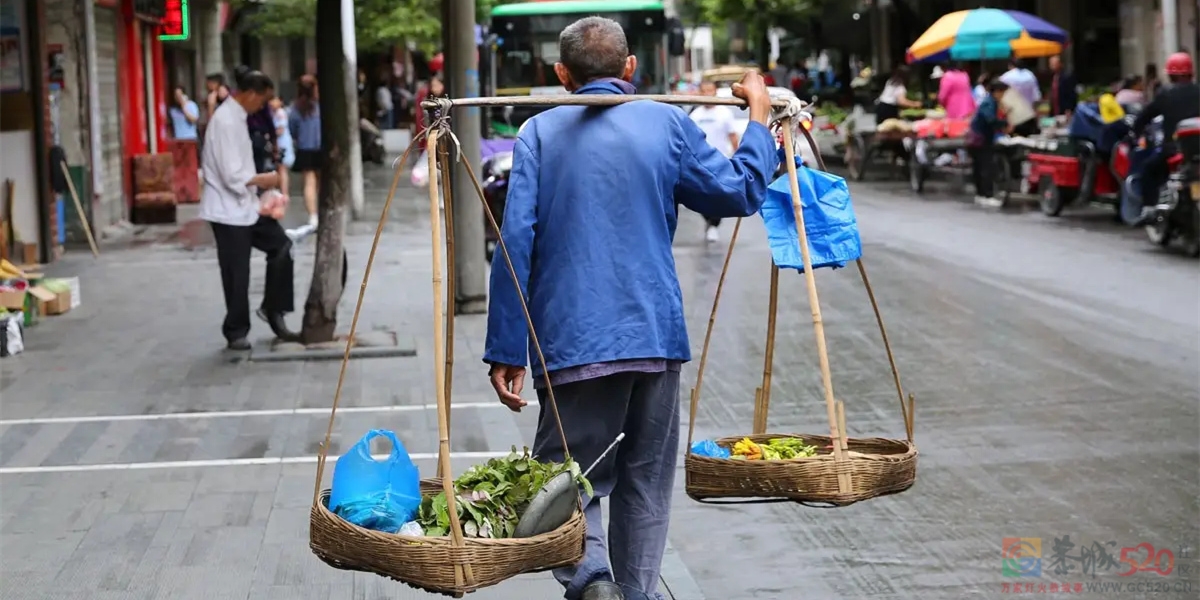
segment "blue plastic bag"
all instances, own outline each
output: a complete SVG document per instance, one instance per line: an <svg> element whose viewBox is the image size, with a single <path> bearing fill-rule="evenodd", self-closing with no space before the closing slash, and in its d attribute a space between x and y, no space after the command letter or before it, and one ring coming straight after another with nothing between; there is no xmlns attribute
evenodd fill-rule
<svg viewBox="0 0 1200 600"><path fill-rule="evenodd" d="M1099 145L1106 126L1100 114L1097 103L1091 102L1079 102L1068 125L1068 133L1069 137L1090 141Z"/></svg>
<svg viewBox="0 0 1200 600"><path fill-rule="evenodd" d="M418 471L402 443L393 432L385 430L371 430L337 461L334 470L329 505L334 513L351 523L372 530L395 533L416 514L421 502ZM392 444L392 452L386 460L378 461L371 456L370 442L379 435L388 438Z"/></svg>
<svg viewBox="0 0 1200 600"><path fill-rule="evenodd" d="M851 199L846 182L843 178L819 170L807 168L797 157L797 173L806 232L813 268L831 267L838 268L862 256L861 241ZM804 270L788 178L785 173L769 185L766 199L760 212L767 230L773 261L778 267Z"/></svg>
<svg viewBox="0 0 1200 600"><path fill-rule="evenodd" d="M709 440L694 442L691 448L691 453L700 456L716 458L730 458L731 454L730 450L719 445L715 441Z"/></svg>

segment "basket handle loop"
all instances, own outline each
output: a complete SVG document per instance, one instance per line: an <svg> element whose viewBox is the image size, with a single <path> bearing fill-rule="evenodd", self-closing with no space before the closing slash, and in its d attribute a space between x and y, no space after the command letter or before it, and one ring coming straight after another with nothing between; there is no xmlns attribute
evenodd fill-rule
<svg viewBox="0 0 1200 600"><path fill-rule="evenodd" d="M786 168L804 270L804 277L808 295L817 347L818 355L831 438L833 442L833 455L836 463L843 463L847 460L846 453L841 444L836 441L842 438L839 431L831 372L822 317L805 225L795 157L793 125L794 121L790 116L783 120L783 131ZM852 490L849 470L838 474L838 485L840 493L848 493Z"/></svg>
<svg viewBox="0 0 1200 600"><path fill-rule="evenodd" d="M409 146L393 164L394 173L369 253L346 341L324 440L319 447L314 487L313 506L316 507L320 501L320 492L324 469L330 446L336 411L340 401L349 360L367 287L378 248L396 191L404 168L412 151L425 136L425 132L413 137Z"/></svg>
<svg viewBox="0 0 1200 600"><path fill-rule="evenodd" d="M691 389L688 431L685 453L691 453L696 422L698 408L703 382L703 377L706 367L716 317L724 285L742 221L742 218L738 218L735 223L719 278L707 327L697 371L695 386Z"/></svg>
<svg viewBox="0 0 1200 600"><path fill-rule="evenodd" d="M448 503L449 532L453 546L462 548L465 544L457 509L456 493L450 467L449 440L449 399L446 393L446 348L443 286L441 212L439 205L438 144L442 127L431 126L427 144L427 159L430 172L429 185L429 198L432 244L431 260L432 264L434 370L439 437L439 472L443 474L441 483ZM469 564L454 564L456 584L473 583L474 577ZM447 220L453 217L448 215Z"/></svg>
<svg viewBox="0 0 1200 600"><path fill-rule="evenodd" d="M897 366L877 300L869 281L862 257L855 261L865 288L879 328L898 396L907 439L909 443L913 443L914 421L913 409L915 400L911 394L906 398L901 383ZM811 134L806 128L800 127L800 131L805 138L811 149L819 169L825 172L826 168L818 146Z"/></svg>

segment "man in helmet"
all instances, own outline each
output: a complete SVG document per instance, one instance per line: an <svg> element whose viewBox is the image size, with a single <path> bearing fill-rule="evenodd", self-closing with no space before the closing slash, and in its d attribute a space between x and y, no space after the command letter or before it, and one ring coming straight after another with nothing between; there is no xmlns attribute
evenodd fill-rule
<svg viewBox="0 0 1200 600"><path fill-rule="evenodd" d="M1156 95L1151 103L1145 107L1135 120L1132 130L1135 135L1140 135L1146 126L1159 116L1163 116L1163 136L1164 142L1162 150L1146 164L1142 182L1143 221L1148 215L1145 204L1157 197L1157 191L1165 181L1168 173L1167 160L1176 153L1173 138L1176 127L1181 120L1200 116L1200 88L1194 80L1194 65L1192 57L1187 52L1177 52L1168 57L1164 69L1171 85Z"/></svg>

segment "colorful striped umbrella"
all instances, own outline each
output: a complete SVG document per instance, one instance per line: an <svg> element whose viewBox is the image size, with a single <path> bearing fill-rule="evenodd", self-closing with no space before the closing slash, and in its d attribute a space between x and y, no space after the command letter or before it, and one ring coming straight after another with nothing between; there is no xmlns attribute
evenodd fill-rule
<svg viewBox="0 0 1200 600"><path fill-rule="evenodd" d="M964 60L985 60L1049 56L1060 53L1068 38L1065 31L1036 16L1018 11L986 8L953 12L943 16L910 46L907 53L907 62L941 62L949 59Z"/></svg>

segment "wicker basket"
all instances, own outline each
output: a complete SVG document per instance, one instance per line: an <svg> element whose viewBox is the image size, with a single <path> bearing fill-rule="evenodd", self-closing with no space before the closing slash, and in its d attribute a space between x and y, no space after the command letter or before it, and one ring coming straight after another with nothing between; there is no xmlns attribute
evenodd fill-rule
<svg viewBox="0 0 1200 600"><path fill-rule="evenodd" d="M567 523L554 531L534 537L497 539L467 538L463 547L455 547L449 537L412 537L369 530L352 524L331 512L327 506L330 491L325 490L310 515L310 548L324 562L337 569L376 573L429 592L458 597L466 593L496 584L517 575L576 564L583 558L586 522L578 510ZM443 491L440 479L422 480L422 495L433 495ZM470 566L473 577L468 581L456 581L456 566Z"/></svg>
<svg viewBox="0 0 1200 600"><path fill-rule="evenodd" d="M463 534L453 493L447 498L450 518L450 536L438 537L417 537L385 533L361 528L332 513L328 506L330 490L321 488L334 425L350 354L373 263L403 167L396 170L370 251L351 322L324 441L319 450L310 517L310 549L324 562L337 569L374 573L426 591L455 597L500 583L514 576L577 564L583 557L587 526L580 506L562 527L534 537L493 539L467 538ZM455 298L453 219L446 219L445 254L449 273L443 276L440 202L444 202L445 214L454 213L450 190L443 196L439 192L439 177L429 179L429 204L432 235L434 383L438 422L438 477L419 482L423 498L450 491L451 483L441 477L452 472L450 458L450 406L454 342L454 313L446 310L446 298ZM446 182L453 168L445 151L439 152L438 137L453 138L448 129L448 110L426 130L430 173L441 172ZM547 380L547 405L553 412L565 455L569 458L568 444L558 414L553 389ZM523 298L522 302L531 341L544 372L546 363ZM511 273L515 273L502 240L499 249ZM468 163L464 165L477 190L481 187ZM404 165L419 136L396 164ZM495 229L499 227L488 211L489 220ZM480 195L479 200L486 207L486 200Z"/></svg>
<svg viewBox="0 0 1200 600"><path fill-rule="evenodd" d="M726 498L776 498L796 501L826 503L841 506L882 495L904 491L915 482L918 453L914 445L906 441L880 438L849 438L846 465L851 475L852 488L849 493L838 492L838 463L828 451L831 446L831 437L816 435L778 434L745 435L754 442L765 442L777 438L798 438L827 451L814 457L786 460L742 460L714 458L688 453L685 459L687 495L697 501ZM729 448L743 437L729 437L717 440L718 444Z"/></svg>

